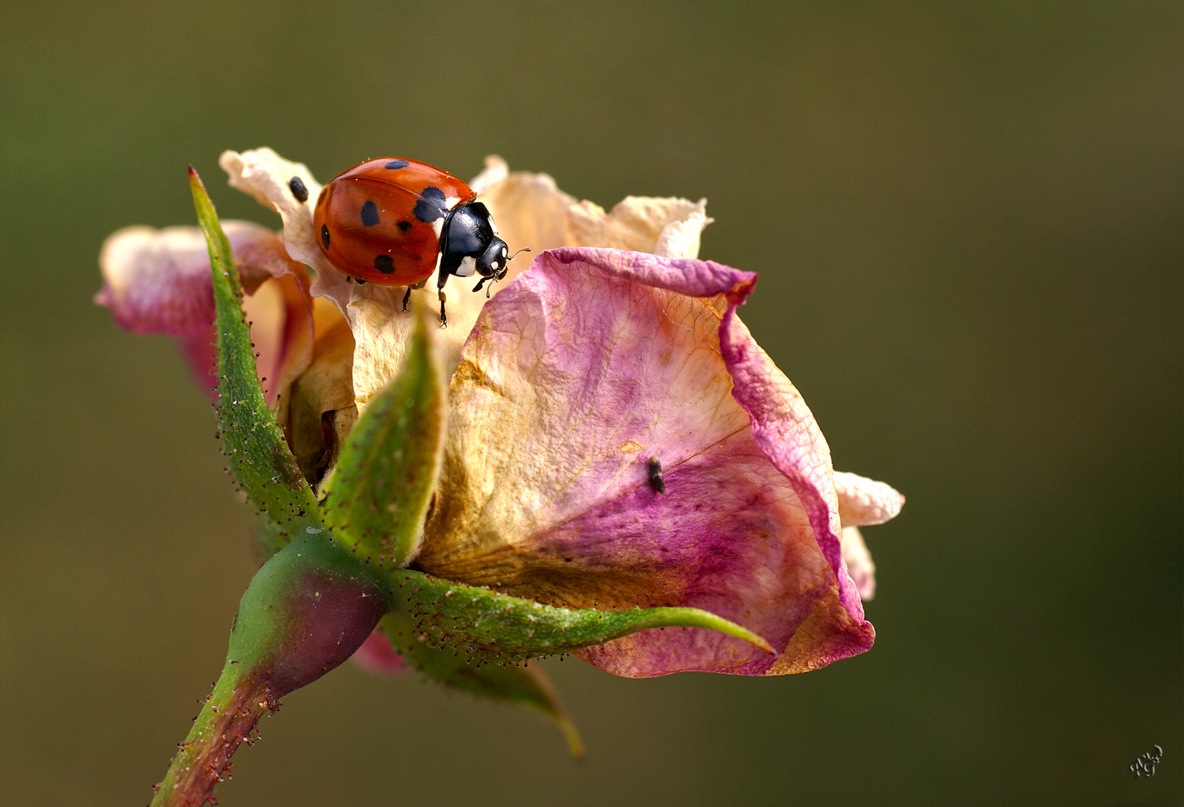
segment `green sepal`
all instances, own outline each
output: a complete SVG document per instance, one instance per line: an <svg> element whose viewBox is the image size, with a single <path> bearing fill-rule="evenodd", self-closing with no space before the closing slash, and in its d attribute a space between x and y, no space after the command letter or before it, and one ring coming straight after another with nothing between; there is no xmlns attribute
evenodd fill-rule
<svg viewBox="0 0 1184 807"><path fill-rule="evenodd" d="M252 504L281 532L290 536L307 527L319 525L316 500L301 472L266 401L257 374L254 348L241 305L242 292L230 247L211 201L195 170L190 166L189 179L198 220L207 242L211 263L215 307L218 413L219 427L231 473Z"/></svg>
<svg viewBox="0 0 1184 807"><path fill-rule="evenodd" d="M417 552L427 511L438 476L444 439L447 404L443 370L434 356L424 305L415 305L415 322L403 365L396 377L371 400L347 437L333 471L324 488L324 514L335 539L360 556L384 568L400 568L408 564Z"/></svg>
<svg viewBox="0 0 1184 807"><path fill-rule="evenodd" d="M432 646L452 648L468 655L472 662L510 662L567 652L596 645L646 629L670 627L691 627L711 630L742 639L772 654L772 648L759 636L737 624L700 609L685 607L638 608L608 612L594 608L573 609L542 604L479 587L452 582L407 569L387 575L398 582L391 592L393 609L414 619L416 632Z"/></svg>
<svg viewBox="0 0 1184 807"><path fill-rule="evenodd" d="M573 758L582 758L585 754L585 747L573 722L563 707L543 671L535 666L473 665L464 655L427 644L416 629L415 622L405 614L390 612L380 621L379 628L403 659L422 674L443 686L481 698L529 708L554 721L563 734Z"/></svg>

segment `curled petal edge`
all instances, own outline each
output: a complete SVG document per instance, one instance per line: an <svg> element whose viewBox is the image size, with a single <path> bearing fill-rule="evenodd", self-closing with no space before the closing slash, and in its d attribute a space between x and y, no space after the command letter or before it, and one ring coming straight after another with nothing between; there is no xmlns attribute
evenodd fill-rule
<svg viewBox="0 0 1184 807"><path fill-rule="evenodd" d="M851 473L835 471L833 475L841 522L844 527L872 526L884 523L894 518L900 513L906 498L888 484Z"/></svg>

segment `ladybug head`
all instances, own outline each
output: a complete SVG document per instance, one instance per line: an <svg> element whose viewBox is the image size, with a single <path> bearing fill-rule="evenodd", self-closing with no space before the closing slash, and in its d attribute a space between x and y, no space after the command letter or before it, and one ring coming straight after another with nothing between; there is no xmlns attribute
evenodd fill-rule
<svg viewBox="0 0 1184 807"><path fill-rule="evenodd" d="M490 214L486 206L478 201L457 206L446 218L441 235L441 284L447 275L470 276L474 269L484 278L478 288L487 280L499 280L505 277L508 269L509 254L506 242L496 236Z"/></svg>
<svg viewBox="0 0 1184 807"><path fill-rule="evenodd" d="M507 243L494 235L485 250L477 260L476 266L477 272L485 278L497 281L503 279L507 273L509 257Z"/></svg>

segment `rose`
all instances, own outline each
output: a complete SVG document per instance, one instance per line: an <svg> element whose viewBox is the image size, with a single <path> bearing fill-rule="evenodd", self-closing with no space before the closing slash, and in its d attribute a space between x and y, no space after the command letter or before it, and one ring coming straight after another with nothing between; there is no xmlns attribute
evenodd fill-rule
<svg viewBox="0 0 1184 807"><path fill-rule="evenodd" d="M353 284L325 261L313 239L310 206L320 188L306 168L264 150L222 155L232 183L281 213L282 240L259 226L228 222L225 250L232 252L244 289L258 366L285 443L235 466L244 473L292 450L291 484L307 492L286 500L286 487L240 481L265 516L264 552L278 554L294 538L328 567L341 566L344 591L385 592L392 609L380 626L407 662L444 683L542 709L571 729L538 673L480 663L570 650L613 674L641 677L691 670L766 676L814 669L870 648L875 635L860 602L874 591L874 568L857 528L895 517L904 499L887 485L833 470L825 439L797 390L753 339L735 312L754 288L756 275L695 258L706 217L702 201L628 198L609 213L562 193L546 175L511 173L495 158L474 184L512 248L530 245L537 253L528 271L519 263L491 301L449 280L450 328L424 330L423 317L402 311L403 289ZM98 298L126 329L178 336L199 375L211 369L211 275L196 231L131 228L112 235L101 253L105 285ZM227 348L232 285L218 292L220 388L225 399L227 370L243 358ZM291 585L273 573L243 599L262 608ZM229 415L223 399L222 421L245 440L266 410ZM336 644L332 663L301 663L285 692L338 664ZM357 647L378 613L367 603L349 647ZM441 644L469 649L475 667L435 649ZM447 399L434 397L434 366L447 380ZM424 419L422 430L399 413L408 406ZM365 648L370 663L385 655L372 638ZM420 493L400 498L402 473ZM358 571L359 558L384 572ZM301 579L318 570L299 561ZM210 207L202 226L217 227Z"/></svg>
<svg viewBox="0 0 1184 807"><path fill-rule="evenodd" d="M874 568L856 527L893 518L903 500L889 487L851 474L833 474L825 440L798 392L752 340L734 310L752 290L755 276L694 258L707 219L702 201L628 198L608 213L588 202L578 203L545 175L514 173L494 157L474 183L510 245L536 248L534 267L485 307L485 296L451 289L453 327L440 331L451 379L451 422L436 507L428 520L416 565L439 576L567 606L697 605L754 629L780 651L775 660L724 635L707 640L693 628L650 631L583 651L584 658L621 675L653 675L687 669L751 673L790 672L814 668L871 647L873 632L859 601L874 590ZM357 413L401 366L410 320L401 310L402 290L350 284L326 262L313 241L310 205L292 194L291 179L298 176L314 200L320 186L306 169L265 150L222 155L232 183L281 212L287 253L317 270L311 289L321 300L299 299L305 277L268 231L246 224L227 225L247 291L285 284L266 305L252 304L261 368L274 367L273 393L296 383L281 419L309 482L319 484ZM115 234L104 248L105 302L123 327L187 336L190 357L209 322L208 276L196 233L173 228L153 235L140 228ZM650 456L661 462L668 492L658 495L646 483ZM308 351L308 329L316 321L314 347ZM338 318L322 301L332 300L344 317ZM590 244L614 249L565 249ZM493 373L499 390L487 393Z"/></svg>

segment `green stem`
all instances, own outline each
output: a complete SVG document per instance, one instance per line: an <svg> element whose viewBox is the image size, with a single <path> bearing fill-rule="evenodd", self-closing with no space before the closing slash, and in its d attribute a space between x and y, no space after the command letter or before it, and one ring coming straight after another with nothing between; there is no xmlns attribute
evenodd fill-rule
<svg viewBox="0 0 1184 807"><path fill-rule="evenodd" d="M369 567L319 532L299 535L261 567L243 595L230 637L227 661L214 688L173 761L152 802L153 807L198 807L213 802L212 791L228 770L230 759L241 744L251 742L251 733L263 715L276 710L281 697L316 680L345 661L367 638L389 606L387 596Z"/></svg>
<svg viewBox="0 0 1184 807"><path fill-rule="evenodd" d="M261 717L278 709L278 702L271 694L269 685L244 679L235 665L227 663L184 742L180 744L164 778L157 788L150 807L200 807L213 802L213 789L229 772L230 758L242 743L253 743L252 733Z"/></svg>

